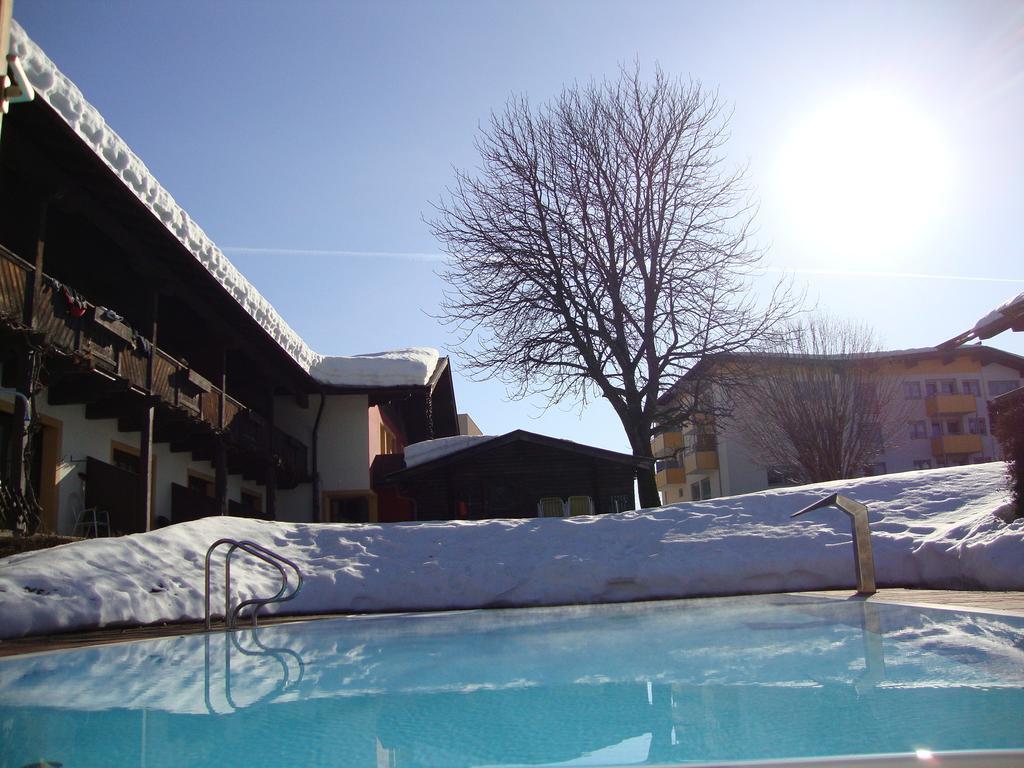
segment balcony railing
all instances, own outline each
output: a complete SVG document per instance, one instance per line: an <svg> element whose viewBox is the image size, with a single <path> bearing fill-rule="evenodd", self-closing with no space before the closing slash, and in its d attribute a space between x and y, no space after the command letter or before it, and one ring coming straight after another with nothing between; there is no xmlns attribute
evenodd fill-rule
<svg viewBox="0 0 1024 768"><path fill-rule="evenodd" d="M684 469L687 476L709 472L719 468L719 464L717 452L712 446L710 450L696 450L685 454L683 459Z"/></svg>
<svg viewBox="0 0 1024 768"><path fill-rule="evenodd" d="M982 436L975 434L963 434L961 435L949 435L933 437L931 441L932 445L932 454L937 457L949 454L969 454L983 452Z"/></svg>
<svg viewBox="0 0 1024 768"><path fill-rule="evenodd" d="M670 467L657 472L656 475L656 485L659 490L671 485L678 485L684 483L686 477L683 468L679 467Z"/></svg>
<svg viewBox="0 0 1024 768"><path fill-rule="evenodd" d="M652 441L652 451L655 458L663 458L670 457L682 450L683 444L683 434L679 431L670 431L655 435Z"/></svg>
<svg viewBox="0 0 1024 768"><path fill-rule="evenodd" d="M961 415L976 412L977 402L975 396L964 394L936 394L928 397L925 401L927 416L934 416Z"/></svg>
<svg viewBox="0 0 1024 768"><path fill-rule="evenodd" d="M255 452L274 451L280 459L283 471L292 480L307 476L307 446L277 428L271 429L267 420L225 393L223 397L223 423L221 419L221 391L205 378L137 333L115 313L84 300L71 288L60 284L44 275L38 282L31 325L41 344L70 358L83 367L114 377L141 394L149 393L148 358L152 353L153 363L152 391L162 405L170 407L212 430L219 430L222 423L229 446L237 450ZM28 279L34 270L32 265L0 246L0 323L15 329L28 329L24 313Z"/></svg>

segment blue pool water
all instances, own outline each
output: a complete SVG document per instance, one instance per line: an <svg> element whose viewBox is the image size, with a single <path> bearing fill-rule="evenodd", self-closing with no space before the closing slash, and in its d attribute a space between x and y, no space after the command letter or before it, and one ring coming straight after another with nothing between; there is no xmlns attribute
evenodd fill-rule
<svg viewBox="0 0 1024 768"><path fill-rule="evenodd" d="M341 619L111 645L0 660L0 768L16 768L49 760L66 766L362 766L400 768L404 766L629 765L945 750L1024 748L1024 619L787 595L572 608Z"/></svg>

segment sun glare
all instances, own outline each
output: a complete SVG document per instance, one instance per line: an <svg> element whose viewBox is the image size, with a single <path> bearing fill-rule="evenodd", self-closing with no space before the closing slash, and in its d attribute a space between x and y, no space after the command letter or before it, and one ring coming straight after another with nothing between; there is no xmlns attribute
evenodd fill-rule
<svg viewBox="0 0 1024 768"><path fill-rule="evenodd" d="M808 246L819 250L823 255L870 262L876 266L879 256L891 256L920 241L930 228L940 228L950 184L950 158L943 136L931 119L895 95L871 91L850 94L823 106L797 127L782 154L780 175L792 232Z"/></svg>

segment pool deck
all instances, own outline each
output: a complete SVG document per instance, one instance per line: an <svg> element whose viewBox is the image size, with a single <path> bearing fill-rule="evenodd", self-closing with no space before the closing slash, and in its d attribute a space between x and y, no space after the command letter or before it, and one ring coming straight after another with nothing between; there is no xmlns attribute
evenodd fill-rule
<svg viewBox="0 0 1024 768"><path fill-rule="evenodd" d="M837 600L860 600L877 603L890 603L923 607L970 610L1002 615L1024 617L1024 591L1010 591L1004 592L884 588L867 597L848 590L835 590L786 593L795 595ZM202 622L189 622L133 627L114 628L0 640L0 657L92 646L162 637L181 636L201 633L206 630ZM261 617L260 624L267 625L341 617L349 614L324 614L295 616Z"/></svg>

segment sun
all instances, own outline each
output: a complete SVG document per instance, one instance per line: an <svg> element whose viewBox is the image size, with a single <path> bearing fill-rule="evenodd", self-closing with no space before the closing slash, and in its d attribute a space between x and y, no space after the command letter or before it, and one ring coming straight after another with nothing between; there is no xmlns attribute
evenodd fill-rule
<svg viewBox="0 0 1024 768"><path fill-rule="evenodd" d="M879 91L863 91L843 96L822 106L796 127L782 152L779 174L791 231L799 241L825 255L866 262L876 266L880 257L889 258L921 242L930 230L940 229L950 187L950 160L946 142L936 123L902 97Z"/></svg>

